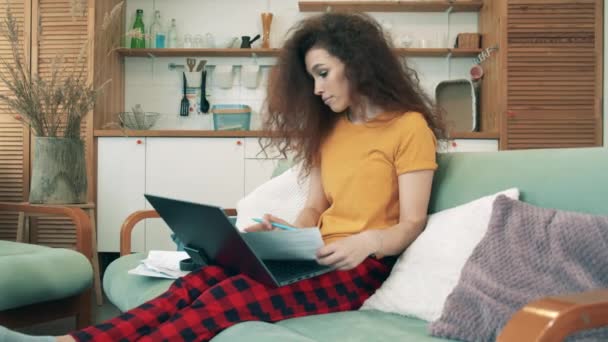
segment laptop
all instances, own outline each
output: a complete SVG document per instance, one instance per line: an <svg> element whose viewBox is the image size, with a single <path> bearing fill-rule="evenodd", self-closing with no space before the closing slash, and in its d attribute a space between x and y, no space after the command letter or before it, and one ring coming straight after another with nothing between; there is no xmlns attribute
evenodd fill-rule
<svg viewBox="0 0 608 342"><path fill-rule="evenodd" d="M321 265L314 260L262 260L243 238L240 231L232 224L221 208L209 205L195 203L147 194L144 196L170 228L183 243L185 250L195 263L201 265L217 265L230 270L242 273L264 284L277 287L289 284L331 271L333 268Z"/></svg>

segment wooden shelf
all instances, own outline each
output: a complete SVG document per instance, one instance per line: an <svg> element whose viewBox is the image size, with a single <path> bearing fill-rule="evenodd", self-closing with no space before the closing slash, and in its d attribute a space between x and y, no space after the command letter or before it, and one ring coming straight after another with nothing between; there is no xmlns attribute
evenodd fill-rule
<svg viewBox="0 0 608 342"><path fill-rule="evenodd" d="M121 48L116 50L120 55L130 57L195 57L199 56L216 57L251 57L254 53L259 57L271 57L278 56L280 49L276 48L272 49L211 49L189 48L163 49L139 49ZM462 56L475 56L481 53L482 49L459 49L437 48L398 48L394 50L400 55L405 56L446 56L450 54L455 57Z"/></svg>
<svg viewBox="0 0 608 342"><path fill-rule="evenodd" d="M450 54L455 57L472 56L476 56L483 51L480 49L469 49L447 48L396 48L397 55L408 56L446 56Z"/></svg>
<svg viewBox="0 0 608 342"><path fill-rule="evenodd" d="M483 1L479 0L396 0L392 1L299 1L299 8L300 12L322 12L327 11L327 7L331 7L331 11L346 11L369 12L441 12L446 11L451 7L453 12L472 12L479 11L483 5Z"/></svg>
<svg viewBox="0 0 608 342"><path fill-rule="evenodd" d="M266 131L226 131L204 130L126 130L118 130L112 129L110 130L94 130L94 136L97 137L238 137L261 137L269 135Z"/></svg>
<svg viewBox="0 0 608 342"><path fill-rule="evenodd" d="M501 137L500 136L499 132L451 132L450 134L450 138L455 139L498 139Z"/></svg>
<svg viewBox="0 0 608 342"><path fill-rule="evenodd" d="M269 56L277 56L280 50L275 48L265 49L242 49L238 48L234 49L219 49L197 48L180 48L142 49L120 48L116 50L119 55L134 57L191 57L198 56L221 57L250 57L255 53L258 57Z"/></svg>

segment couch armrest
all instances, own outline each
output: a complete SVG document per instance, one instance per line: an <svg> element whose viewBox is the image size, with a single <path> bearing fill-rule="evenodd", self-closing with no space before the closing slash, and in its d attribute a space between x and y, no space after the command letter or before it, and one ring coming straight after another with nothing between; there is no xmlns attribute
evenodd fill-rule
<svg viewBox="0 0 608 342"><path fill-rule="evenodd" d="M150 218L160 218L159 214L154 210L141 210L133 213L127 217L121 227L120 238L120 255L122 256L130 254L132 252L131 247L131 238L132 232L135 226L139 221ZM237 214L236 209L223 209L227 216L233 216Z"/></svg>
<svg viewBox="0 0 608 342"><path fill-rule="evenodd" d="M91 222L89 217L82 208L68 206L20 203L16 203L0 202L0 212L4 211L13 212L23 212L29 215L48 216L63 216L71 219L75 226L76 234L76 249L90 260L92 260L93 255L92 248L92 239Z"/></svg>
<svg viewBox="0 0 608 342"><path fill-rule="evenodd" d="M513 315L496 340L502 342L513 341L535 341L540 342L561 341L575 332L604 326L608 326L608 290L597 290L588 292L548 297L530 303Z"/></svg>

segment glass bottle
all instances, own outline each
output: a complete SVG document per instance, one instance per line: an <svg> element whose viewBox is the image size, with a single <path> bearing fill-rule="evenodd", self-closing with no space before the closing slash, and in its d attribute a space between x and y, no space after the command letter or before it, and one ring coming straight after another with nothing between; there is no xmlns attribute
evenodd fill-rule
<svg viewBox="0 0 608 342"><path fill-rule="evenodd" d="M167 36L167 47L170 48L177 48L177 36L176 19L172 17L171 21L171 25L168 31Z"/></svg>
<svg viewBox="0 0 608 342"><path fill-rule="evenodd" d="M262 48L270 48L270 30L273 17L273 14L269 12L265 12L261 14L261 15L263 31Z"/></svg>
<svg viewBox="0 0 608 342"><path fill-rule="evenodd" d="M150 27L150 37L149 39L150 43L148 44L150 48L165 48L165 34L162 30L160 12L159 10L155 10L155 17L153 22Z"/></svg>
<svg viewBox="0 0 608 342"><path fill-rule="evenodd" d="M145 32L143 20L143 10L137 8L135 21L133 27L133 35L131 39L131 48L145 48Z"/></svg>

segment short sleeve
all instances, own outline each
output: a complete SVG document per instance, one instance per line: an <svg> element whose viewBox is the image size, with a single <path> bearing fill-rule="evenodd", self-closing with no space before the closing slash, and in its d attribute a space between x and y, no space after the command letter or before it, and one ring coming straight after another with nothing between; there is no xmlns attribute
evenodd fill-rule
<svg viewBox="0 0 608 342"><path fill-rule="evenodd" d="M437 142L435 136L422 115L418 113L407 113L400 123L399 136L395 154L394 164L398 175L414 171L425 170L436 170L438 166L436 160L436 154Z"/></svg>

